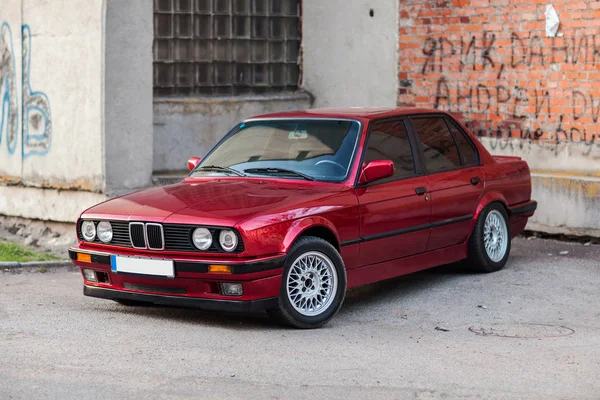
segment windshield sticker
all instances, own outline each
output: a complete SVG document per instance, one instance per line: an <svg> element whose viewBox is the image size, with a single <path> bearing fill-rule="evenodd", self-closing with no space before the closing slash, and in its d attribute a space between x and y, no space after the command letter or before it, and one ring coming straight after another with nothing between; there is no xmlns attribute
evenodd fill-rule
<svg viewBox="0 0 600 400"><path fill-rule="evenodd" d="M308 132L305 130L293 130L295 131L290 131L288 137L291 140L306 139L308 136Z"/></svg>

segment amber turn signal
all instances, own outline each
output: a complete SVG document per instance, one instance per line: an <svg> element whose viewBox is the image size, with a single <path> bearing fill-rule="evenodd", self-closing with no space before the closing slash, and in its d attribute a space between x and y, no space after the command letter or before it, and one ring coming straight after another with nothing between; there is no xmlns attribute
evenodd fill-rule
<svg viewBox="0 0 600 400"><path fill-rule="evenodd" d="M209 265L208 270L209 273L225 273L230 274L231 272L231 267L226 265Z"/></svg>
<svg viewBox="0 0 600 400"><path fill-rule="evenodd" d="M77 253L77 261L91 263L91 255L89 254L81 253Z"/></svg>

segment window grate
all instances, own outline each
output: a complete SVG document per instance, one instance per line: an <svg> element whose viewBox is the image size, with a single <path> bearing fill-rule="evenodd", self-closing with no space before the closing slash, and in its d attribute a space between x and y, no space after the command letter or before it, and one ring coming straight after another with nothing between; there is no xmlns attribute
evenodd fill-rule
<svg viewBox="0 0 600 400"><path fill-rule="evenodd" d="M298 62L300 41L299 26L299 0L154 0L154 43L153 47L154 65L154 95L159 96L186 95L196 94L205 95L233 95L293 91L298 88L299 72Z"/></svg>

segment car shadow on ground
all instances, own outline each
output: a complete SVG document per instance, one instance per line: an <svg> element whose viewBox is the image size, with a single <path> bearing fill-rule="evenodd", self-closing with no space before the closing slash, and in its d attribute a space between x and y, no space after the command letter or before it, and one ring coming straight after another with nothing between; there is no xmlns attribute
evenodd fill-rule
<svg viewBox="0 0 600 400"><path fill-rule="evenodd" d="M355 312L381 302L392 301L426 290L442 282L460 279L473 273L468 270L460 263L454 263L363 286L349 290L338 317L350 312ZM103 306L103 311L118 314L133 314L140 316L196 325L200 325L230 329L251 330L279 329L285 330L290 328L276 324L264 312L244 313L227 313L206 311L190 308L175 307L158 305L138 306L125 306L116 303Z"/></svg>
<svg viewBox="0 0 600 400"><path fill-rule="evenodd" d="M479 275L466 268L461 262L444 265L386 280L355 288L349 290L342 308L339 314L352 311L385 301L393 301L405 297L415 295L438 285L439 283L462 279L467 276L475 275Z"/></svg>

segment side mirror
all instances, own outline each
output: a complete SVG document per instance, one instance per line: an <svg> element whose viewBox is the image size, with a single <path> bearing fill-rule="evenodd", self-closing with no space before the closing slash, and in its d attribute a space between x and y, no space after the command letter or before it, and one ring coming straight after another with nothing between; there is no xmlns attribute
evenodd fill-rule
<svg viewBox="0 0 600 400"><path fill-rule="evenodd" d="M363 167L360 179L360 183L366 183L371 182L392 176L394 173L394 163L390 160L375 160L370 162L365 166Z"/></svg>
<svg viewBox="0 0 600 400"><path fill-rule="evenodd" d="M192 157L188 160L187 165L188 169L190 172L194 170L197 167L201 160L199 157Z"/></svg>

